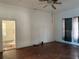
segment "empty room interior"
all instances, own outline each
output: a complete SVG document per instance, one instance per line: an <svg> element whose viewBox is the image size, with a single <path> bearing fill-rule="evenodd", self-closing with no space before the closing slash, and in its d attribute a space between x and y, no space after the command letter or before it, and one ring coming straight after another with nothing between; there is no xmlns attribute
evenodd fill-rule
<svg viewBox="0 0 79 59"><path fill-rule="evenodd" d="M79 59L79 0L0 0L0 59Z"/></svg>

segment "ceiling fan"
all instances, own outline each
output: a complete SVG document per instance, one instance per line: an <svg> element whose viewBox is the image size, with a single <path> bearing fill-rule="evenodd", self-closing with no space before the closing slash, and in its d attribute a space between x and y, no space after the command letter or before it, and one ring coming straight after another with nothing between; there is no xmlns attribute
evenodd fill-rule
<svg viewBox="0 0 79 59"><path fill-rule="evenodd" d="M58 4L63 4L57 0L38 0L41 2L48 2L46 3L52 6L52 8L56 9L57 8L53 5ZM47 7L49 5L45 5L43 8Z"/></svg>

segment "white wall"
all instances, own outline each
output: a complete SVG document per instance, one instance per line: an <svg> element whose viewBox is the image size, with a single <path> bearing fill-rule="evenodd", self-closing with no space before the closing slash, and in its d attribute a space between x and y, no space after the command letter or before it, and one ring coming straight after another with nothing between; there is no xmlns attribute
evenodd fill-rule
<svg viewBox="0 0 79 59"><path fill-rule="evenodd" d="M49 13L44 12L40 11L37 11L37 10L33 12L33 14L32 18L33 18L31 22L32 22L32 29L31 27L32 33L32 40L33 44L37 44L43 41L43 42L47 43L45 42L49 42L53 41L53 18L52 20L53 16Z"/></svg>
<svg viewBox="0 0 79 59"><path fill-rule="evenodd" d="M31 45L35 43L36 44L40 42L41 40L45 42L48 42L53 41L53 30L52 17L50 13L46 12L39 11L33 10L27 8L23 8L15 6L14 6L3 4L0 3L0 20L2 20L2 18L14 18L16 22L16 44L17 48L26 47ZM1 45L2 47L1 43L2 45L2 41L0 41L0 50L2 50Z"/></svg>
<svg viewBox="0 0 79 59"><path fill-rule="evenodd" d="M55 31L55 33L54 37L56 41L64 42L66 41L61 40L63 39L62 38L63 33L62 35L63 29L63 25L62 18L66 18L70 17L79 16L79 8L75 9L66 11L63 12L63 11L60 13L56 13L55 16L54 22L55 20L54 24L55 23L54 29L55 27L54 33ZM66 42L67 43L71 44L79 45L79 44L71 42L71 43L70 42Z"/></svg>
<svg viewBox="0 0 79 59"><path fill-rule="evenodd" d="M25 8L21 8L21 7L9 6L9 5L0 4L0 18L14 18L16 22L16 42L17 43L16 46L17 46L17 48L26 47L26 46L30 46L31 45L31 29L30 29L31 28L31 24L30 24L30 18L32 18L30 17L30 10ZM0 19L1 21L2 19ZM0 43L1 43L1 40ZM0 47L1 48L1 46ZM1 45L1 44L0 44ZM1 49L0 49L1 50Z"/></svg>

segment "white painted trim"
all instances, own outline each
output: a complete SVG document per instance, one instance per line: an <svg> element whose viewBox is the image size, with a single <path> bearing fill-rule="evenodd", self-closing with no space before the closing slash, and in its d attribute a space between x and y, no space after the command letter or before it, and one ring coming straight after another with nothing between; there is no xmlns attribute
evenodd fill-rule
<svg viewBox="0 0 79 59"><path fill-rule="evenodd" d="M67 43L65 44L70 44L74 45L79 46L79 44L78 43L68 42L63 40L61 41L55 40L58 42Z"/></svg>

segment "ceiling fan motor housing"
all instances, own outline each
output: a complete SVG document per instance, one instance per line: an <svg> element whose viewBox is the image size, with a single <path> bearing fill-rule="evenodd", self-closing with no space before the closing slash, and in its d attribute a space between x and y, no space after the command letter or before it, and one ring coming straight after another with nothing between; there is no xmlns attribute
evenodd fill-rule
<svg viewBox="0 0 79 59"><path fill-rule="evenodd" d="M47 0L47 3L52 3L54 1L50 0Z"/></svg>

